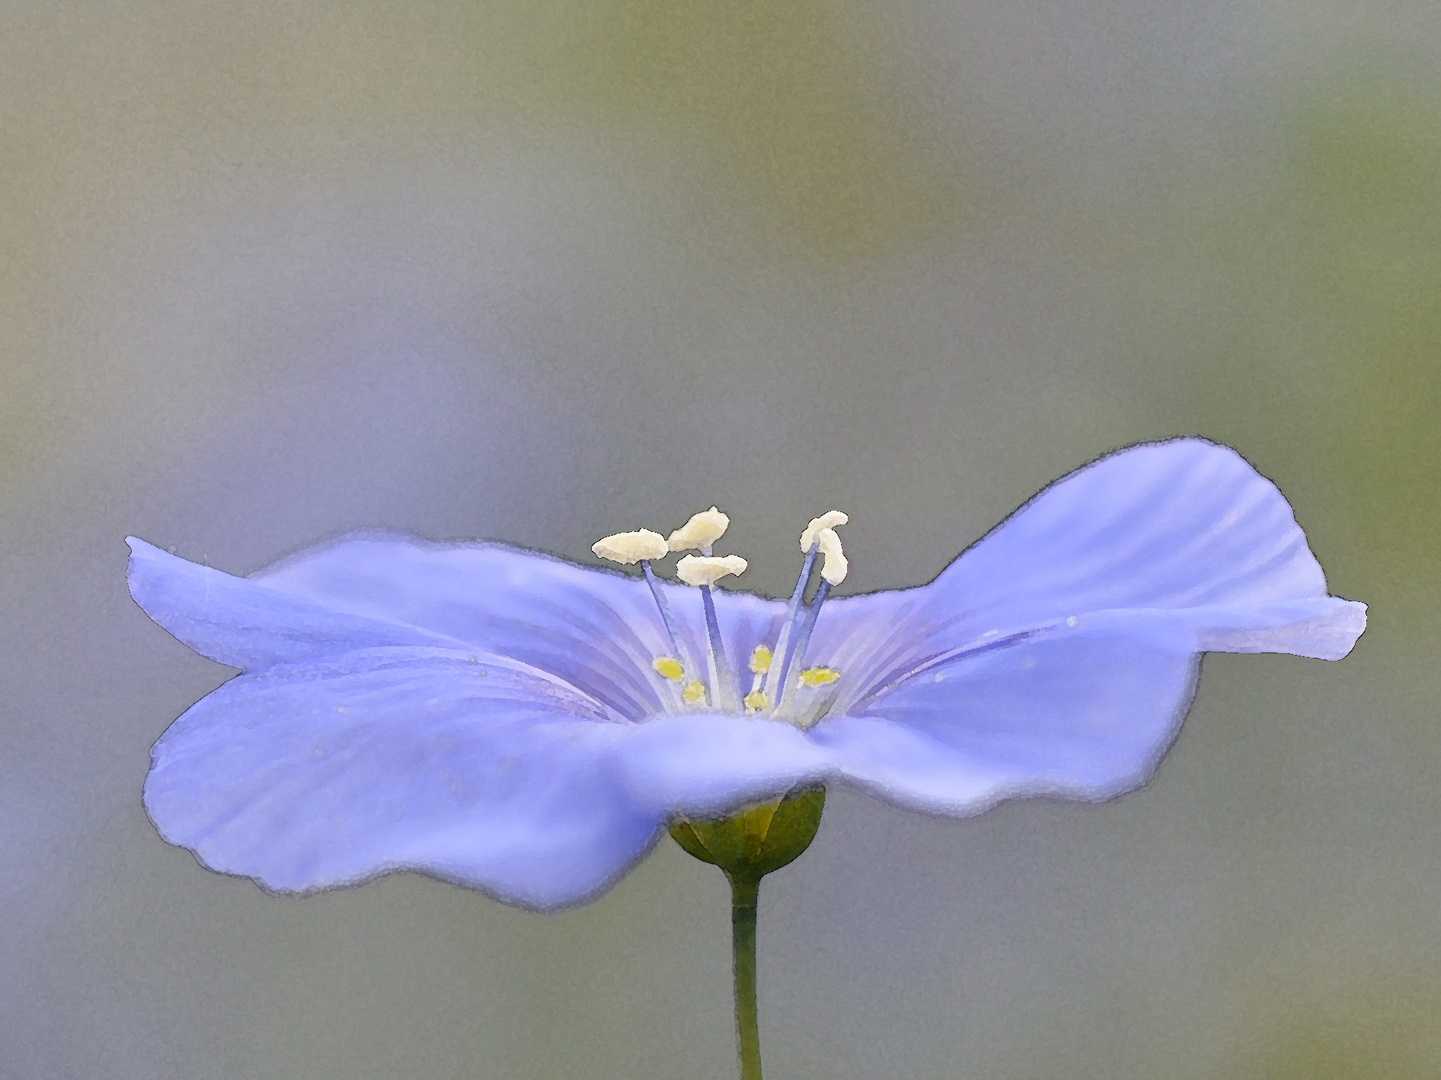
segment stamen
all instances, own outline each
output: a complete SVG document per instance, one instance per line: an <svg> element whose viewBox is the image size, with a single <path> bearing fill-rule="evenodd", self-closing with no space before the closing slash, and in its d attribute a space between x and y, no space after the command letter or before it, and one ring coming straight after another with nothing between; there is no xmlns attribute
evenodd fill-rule
<svg viewBox="0 0 1441 1080"><path fill-rule="evenodd" d="M826 665L802 669L793 689L797 698L789 703L786 720L803 730L813 726L824 716L836 698L836 691L825 689L838 682L842 673L837 669Z"/></svg>
<svg viewBox="0 0 1441 1080"><path fill-rule="evenodd" d="M640 564L676 656L684 667L690 667L689 655L682 642L668 603L648 560L641 560Z"/></svg>
<svg viewBox="0 0 1441 1080"><path fill-rule="evenodd" d="M811 520L809 524L800 536L800 544L802 551L808 553L818 544L819 534L822 530L828 529L833 531L836 526L848 523L848 515L843 512L833 510Z"/></svg>
<svg viewBox="0 0 1441 1080"><path fill-rule="evenodd" d="M848 565L842 550L839 538L831 528L825 528L818 531L817 542L818 546L825 556L825 565L822 570L822 580L798 635L794 651L796 662L803 663L819 612L833 585L840 584L846 576ZM776 699L778 708L786 687L783 682L777 692Z"/></svg>
<svg viewBox="0 0 1441 1080"><path fill-rule="evenodd" d="M688 554L677 563L677 574L687 585L700 586L709 646L707 660L707 668L710 684L721 700L714 702L719 708L730 709L735 707L735 694L714 604L711 588L712 584L721 577L743 573L748 565L745 559L734 555L722 557L700 557Z"/></svg>
<svg viewBox="0 0 1441 1080"><path fill-rule="evenodd" d="M782 621L774 654L780 658L780 665L772 664L765 679L765 690L777 701L792 659L791 640L805 590L808 585L818 550L813 546L807 552L797 583L789 600Z"/></svg>
<svg viewBox="0 0 1441 1080"><path fill-rule="evenodd" d="M706 684L699 681L692 681L684 686L683 696L685 701L692 704L703 701L706 696Z"/></svg>
<svg viewBox="0 0 1441 1080"><path fill-rule="evenodd" d="M824 557L824 563L821 572L823 578L833 586L842 584L848 572L848 561L844 555L839 537L832 528L823 528L818 533L818 546Z"/></svg>
<svg viewBox="0 0 1441 1080"><path fill-rule="evenodd" d="M680 682L684 679L685 673L684 665L675 657L656 657L653 663L654 670L663 677L674 682Z"/></svg>
<svg viewBox="0 0 1441 1080"><path fill-rule="evenodd" d="M771 650L763 644L755 646L747 665L753 674L750 691L743 700L747 707L756 710L763 710L769 707L769 699L763 689L766 675L770 668L772 660Z"/></svg>
<svg viewBox="0 0 1441 1080"><path fill-rule="evenodd" d="M676 568L677 575L684 583L694 586L709 586L722 577L741 574L747 569L748 563L744 558L734 555L718 557L687 555L678 561Z"/></svg>
<svg viewBox="0 0 1441 1080"><path fill-rule="evenodd" d="M812 603L808 609L797 637L793 654L797 662L803 662L819 611L831 588L831 583L823 578ZM776 697L777 708L779 708L785 689L783 682L778 689Z"/></svg>
<svg viewBox="0 0 1441 1080"><path fill-rule="evenodd" d="M786 609L775 650L781 661L778 669L773 669L766 679L766 689L778 710L783 699L790 670L798 655L803 659L804 649L810 635L809 631L803 629L797 642L795 628L803 599L818 552L824 551L826 564L822 571L823 579L828 568L833 577L839 575L836 585L844 579L848 566L841 550L838 536L834 531L835 526L848 523L848 516L844 512L832 510L812 520L800 536L801 548L806 554L801 573ZM812 608L807 617L806 626L813 626L815 613L830 585L824 579Z"/></svg>
<svg viewBox="0 0 1441 1080"><path fill-rule="evenodd" d="M712 546L727 530L729 523L729 517L713 506L708 510L693 515L684 526L669 535L668 546L670 551L699 550L704 555L709 556Z"/></svg>
<svg viewBox="0 0 1441 1080"><path fill-rule="evenodd" d="M689 666L689 660L666 599L650 565L650 560L661 558L669 553L669 545L664 537L650 530L640 530L618 533L603 538L592 545L592 551L597 557L629 566L639 562L669 638L673 652L682 666Z"/></svg>
<svg viewBox="0 0 1441 1080"><path fill-rule="evenodd" d="M723 700L714 703L725 709L733 708L735 696L723 642L720 631L710 585L701 585L701 591L709 644L708 657L708 675L711 683Z"/></svg>
<svg viewBox="0 0 1441 1080"><path fill-rule="evenodd" d="M597 557L625 565L632 565L637 562L662 558L668 553L669 547L665 539L659 534L649 530L641 530L613 534L598 541L592 546L592 551Z"/></svg>

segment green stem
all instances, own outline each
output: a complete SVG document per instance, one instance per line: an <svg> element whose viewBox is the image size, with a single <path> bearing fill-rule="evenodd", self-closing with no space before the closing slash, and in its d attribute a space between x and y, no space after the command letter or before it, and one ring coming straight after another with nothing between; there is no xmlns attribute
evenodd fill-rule
<svg viewBox="0 0 1441 1080"><path fill-rule="evenodd" d="M741 1080L763 1080L759 1043L756 986L756 927L759 878L738 878L728 874L732 888L733 956L735 1005Z"/></svg>

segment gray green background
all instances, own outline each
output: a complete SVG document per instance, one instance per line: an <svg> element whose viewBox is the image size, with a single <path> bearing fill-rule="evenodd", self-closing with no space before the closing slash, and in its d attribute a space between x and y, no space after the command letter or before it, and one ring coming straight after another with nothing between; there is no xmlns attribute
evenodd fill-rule
<svg viewBox="0 0 1441 1080"><path fill-rule="evenodd" d="M126 532L238 573L345 529L381 525L437 538L492 537L581 558L598 535L642 524L666 530L715 501L733 516L728 549L751 557L753 588L789 588L798 527L832 505L850 511L851 591L919 584L1048 480L1132 441L1196 432L1235 446L1290 497L1337 594L1371 603L1371 628L1347 661L1213 656L1181 739L1149 787L1109 804L1013 803L969 822L932 821L837 791L810 853L766 882L760 914L762 1032L770 1078L1425 1079L1441 1074L1441 739L1437 721L1441 432L1441 7L1314 0L546 0L198 3L7 0L0 22L0 1077L11 1078L725 1078L733 1076L725 883L668 842L593 906L542 917L413 875L301 900L209 873L156 837L139 805L149 746L177 714L228 676L148 623L123 588Z"/></svg>

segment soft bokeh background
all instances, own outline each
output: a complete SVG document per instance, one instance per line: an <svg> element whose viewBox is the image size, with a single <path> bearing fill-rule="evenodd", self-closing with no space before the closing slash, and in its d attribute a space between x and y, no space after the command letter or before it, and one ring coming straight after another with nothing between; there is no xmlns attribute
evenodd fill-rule
<svg viewBox="0 0 1441 1080"><path fill-rule="evenodd" d="M851 590L919 584L1045 482L1110 449L1138 440L1195 432L1235 445L1290 496L1337 593L1371 603L1372 627L1348 661L1213 656L1186 730L1151 786L1108 805L1013 803L971 822L935 822L837 792L812 851L763 891L760 971L770 1077L1429 1079L1441 1073L1441 738L1437 723L1441 398L1441 7L1421 0L907 0L262 0L238 5L7 0L0 17L0 1077L10 1078L733 1077L724 881L668 843L594 906L540 917L413 875L298 901L210 873L154 836L139 802L149 747L173 717L228 676L151 626L123 589L127 532L236 573L355 526L499 538L580 558L597 535L641 522L667 529L714 500L729 511L755 587L787 589L797 527L832 504L850 510Z"/></svg>

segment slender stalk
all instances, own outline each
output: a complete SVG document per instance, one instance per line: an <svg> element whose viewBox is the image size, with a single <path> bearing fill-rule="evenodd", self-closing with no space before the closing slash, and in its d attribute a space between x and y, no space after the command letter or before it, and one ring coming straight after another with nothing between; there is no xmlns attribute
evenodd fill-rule
<svg viewBox="0 0 1441 1080"><path fill-rule="evenodd" d="M728 874L732 889L733 958L735 1007L741 1080L762 1080L762 1073L758 1029L756 965L756 936L759 878L738 878Z"/></svg>
<svg viewBox="0 0 1441 1080"><path fill-rule="evenodd" d="M708 657L708 675L711 682L711 706L733 712L738 708L713 599L711 586L700 585L709 646Z"/></svg>
<svg viewBox="0 0 1441 1080"><path fill-rule="evenodd" d="M806 555L799 578L785 611L764 689L773 706L781 695L779 688L783 687L789 672L792 656L792 636L796 621L818 552L818 545L813 544Z"/></svg>
<svg viewBox="0 0 1441 1080"><path fill-rule="evenodd" d="M819 611L829 593L831 587L828 581L822 580L819 586L815 597L806 613L803 623L787 659L774 699L774 708L779 711L785 693L791 661L803 665L811 636L814 629Z"/></svg>
<svg viewBox="0 0 1441 1080"><path fill-rule="evenodd" d="M662 619L676 657L684 667L688 662L669 606L648 560L641 560L640 565Z"/></svg>

